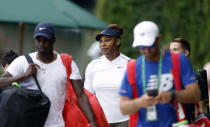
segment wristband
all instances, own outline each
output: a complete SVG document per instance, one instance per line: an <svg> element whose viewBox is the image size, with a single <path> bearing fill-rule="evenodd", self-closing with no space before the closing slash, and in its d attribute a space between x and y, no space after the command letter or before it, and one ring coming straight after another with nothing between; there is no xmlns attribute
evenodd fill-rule
<svg viewBox="0 0 210 127"><path fill-rule="evenodd" d="M173 127L178 127L182 125L188 125L189 122L186 120L185 120L175 123L172 124Z"/></svg>
<svg viewBox="0 0 210 127"><path fill-rule="evenodd" d="M18 82L14 82L13 81L12 86L20 87L20 84L16 83Z"/></svg>
<svg viewBox="0 0 210 127"><path fill-rule="evenodd" d="M172 91L171 94L171 101L169 102L173 103L176 97L176 95L175 91Z"/></svg>

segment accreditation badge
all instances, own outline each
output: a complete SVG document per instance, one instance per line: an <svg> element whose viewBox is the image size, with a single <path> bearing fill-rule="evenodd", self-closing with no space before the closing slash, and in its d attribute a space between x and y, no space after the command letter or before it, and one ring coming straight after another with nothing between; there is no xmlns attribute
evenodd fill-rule
<svg viewBox="0 0 210 127"><path fill-rule="evenodd" d="M149 106L148 108L147 106L146 113L146 120L149 122L153 122L158 120L157 111L156 106Z"/></svg>

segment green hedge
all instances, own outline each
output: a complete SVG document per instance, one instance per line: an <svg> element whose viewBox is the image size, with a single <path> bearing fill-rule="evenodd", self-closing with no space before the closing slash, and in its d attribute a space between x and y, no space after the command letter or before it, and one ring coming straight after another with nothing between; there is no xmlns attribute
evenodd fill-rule
<svg viewBox="0 0 210 127"><path fill-rule="evenodd" d="M155 22L159 25L162 36L162 45L166 45L173 38L178 37L182 37L186 39L191 42L192 51L190 55L190 59L195 69L196 68L201 68L205 62L210 61L210 42L209 44L210 38L210 0L187 0L183 1L179 0L98 0L95 8L95 12L98 17L102 19L108 23L116 23L120 25L124 28L124 34L121 41L122 45L121 51L130 57L135 58L139 55L139 50L131 48L133 40L133 27L141 21L146 20L151 20Z"/></svg>

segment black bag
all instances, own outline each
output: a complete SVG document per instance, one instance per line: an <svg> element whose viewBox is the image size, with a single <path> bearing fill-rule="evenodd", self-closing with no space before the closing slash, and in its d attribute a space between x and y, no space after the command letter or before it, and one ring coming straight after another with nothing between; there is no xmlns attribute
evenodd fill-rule
<svg viewBox="0 0 210 127"><path fill-rule="evenodd" d="M197 71L196 78L198 82L199 88L200 86L201 94L201 100L203 101L204 100L208 100L209 99L208 94L208 87L207 78L207 74L206 70L202 69L198 69Z"/></svg>
<svg viewBox="0 0 210 127"><path fill-rule="evenodd" d="M36 82L39 89L40 90L32 90L26 89L19 87L13 86L1 89L0 92L0 127L43 127L47 118L49 112L50 104L51 104L49 99L42 91L35 76L34 77L34 78ZM28 62L31 63L33 62L29 55L26 56Z"/></svg>

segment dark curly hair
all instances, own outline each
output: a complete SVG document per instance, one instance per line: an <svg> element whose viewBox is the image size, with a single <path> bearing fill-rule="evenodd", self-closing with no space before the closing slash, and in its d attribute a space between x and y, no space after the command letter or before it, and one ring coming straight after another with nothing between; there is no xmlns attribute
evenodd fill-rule
<svg viewBox="0 0 210 127"><path fill-rule="evenodd" d="M2 60L2 64L4 68L6 65L6 64L10 64L14 59L18 57L18 55L15 51L11 50L9 51L8 51L3 55Z"/></svg>

